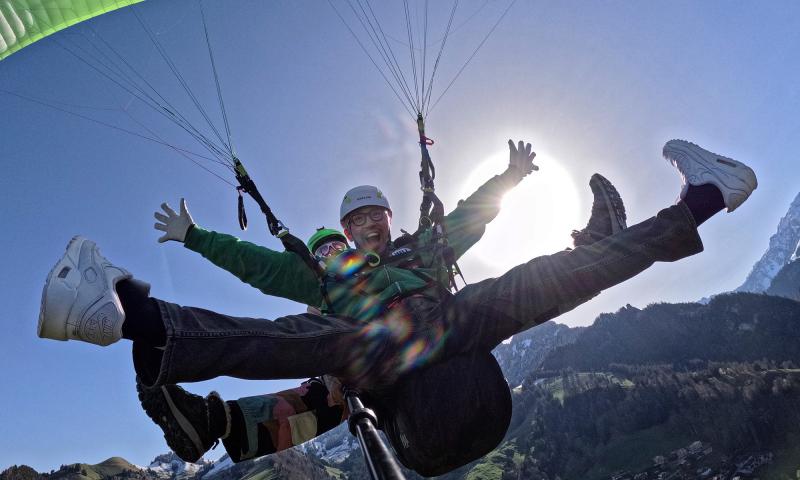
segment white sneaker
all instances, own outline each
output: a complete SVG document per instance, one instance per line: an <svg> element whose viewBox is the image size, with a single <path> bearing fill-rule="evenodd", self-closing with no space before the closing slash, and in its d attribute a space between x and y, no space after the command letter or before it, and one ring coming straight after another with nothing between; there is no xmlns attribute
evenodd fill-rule
<svg viewBox="0 0 800 480"><path fill-rule="evenodd" d="M689 185L699 186L705 184L712 184L720 190L728 212L731 212L743 203L757 187L757 180L754 171L746 165L738 161L708 151L693 143L682 140L670 140L663 146L663 155L681 174L683 183L680 195L681 200L685 197Z"/></svg>
<svg viewBox="0 0 800 480"><path fill-rule="evenodd" d="M101 255L95 243L81 236L76 236L70 242L62 259L58 261L49 274L43 290L38 327L38 337L64 341L74 339L105 346L115 342L121 338L124 312L114 286L121 280L133 278L129 272L113 265Z"/></svg>

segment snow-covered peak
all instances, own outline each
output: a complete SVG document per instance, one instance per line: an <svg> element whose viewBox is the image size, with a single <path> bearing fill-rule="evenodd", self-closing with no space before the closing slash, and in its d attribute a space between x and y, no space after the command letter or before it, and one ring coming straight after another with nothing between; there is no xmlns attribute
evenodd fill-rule
<svg viewBox="0 0 800 480"><path fill-rule="evenodd" d="M147 468L156 475L161 478L169 478L174 479L191 478L202 468L212 462L202 459L197 463L192 463L186 462L171 452L157 456Z"/></svg>
<svg viewBox="0 0 800 480"><path fill-rule="evenodd" d="M777 231L770 239L768 249L755 265L743 284L734 291L740 292L754 292L758 293L766 291L775 276L785 264L799 256L798 249L800 242L800 195L799 193L790 206L785 216L780 220Z"/></svg>
<svg viewBox="0 0 800 480"><path fill-rule="evenodd" d="M226 454L212 465L214 466L204 473L203 478L208 479L219 474L220 473L233 467L235 464L227 454Z"/></svg>
<svg viewBox="0 0 800 480"><path fill-rule="evenodd" d="M315 439L305 443L301 447L302 451L306 453L312 453L322 460L336 464L341 462L348 458L351 454L359 449L358 443L356 438L352 436L346 428L339 427Z"/></svg>

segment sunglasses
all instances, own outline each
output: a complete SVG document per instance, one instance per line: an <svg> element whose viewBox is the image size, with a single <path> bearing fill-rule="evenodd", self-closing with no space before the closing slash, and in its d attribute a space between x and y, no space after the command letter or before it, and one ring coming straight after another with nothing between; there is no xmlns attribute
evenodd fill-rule
<svg viewBox="0 0 800 480"><path fill-rule="evenodd" d="M324 243L315 249L314 253L316 256L325 258L335 254L340 253L344 251L348 248L346 244L339 240L332 240Z"/></svg>

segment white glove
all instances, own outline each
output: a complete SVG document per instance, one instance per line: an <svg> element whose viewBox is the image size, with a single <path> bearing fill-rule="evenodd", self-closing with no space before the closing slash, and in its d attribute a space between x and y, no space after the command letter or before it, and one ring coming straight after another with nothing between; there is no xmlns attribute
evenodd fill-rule
<svg viewBox="0 0 800 480"><path fill-rule="evenodd" d="M184 242L187 233L191 227L195 225L186 205L185 199L181 198L180 203L180 214L176 213L167 203L162 203L161 208L166 214L156 211L153 216L159 221L153 225L155 229L166 233L158 239L159 244L171 240Z"/></svg>

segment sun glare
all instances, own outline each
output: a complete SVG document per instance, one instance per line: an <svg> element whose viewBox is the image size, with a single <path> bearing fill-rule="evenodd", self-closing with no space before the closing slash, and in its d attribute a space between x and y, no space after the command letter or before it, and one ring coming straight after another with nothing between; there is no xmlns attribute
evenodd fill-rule
<svg viewBox="0 0 800 480"><path fill-rule="evenodd" d="M468 253L464 263L479 262L487 276L496 276L521 263L538 256L556 252L572 245L571 231L585 226L578 224L580 216L577 191L573 179L557 160L538 152L534 163L540 167L504 196L500 213L497 218L488 225L484 236ZM462 187L461 198L465 198L488 179L501 171L508 161L508 150L488 157L470 173Z"/></svg>

